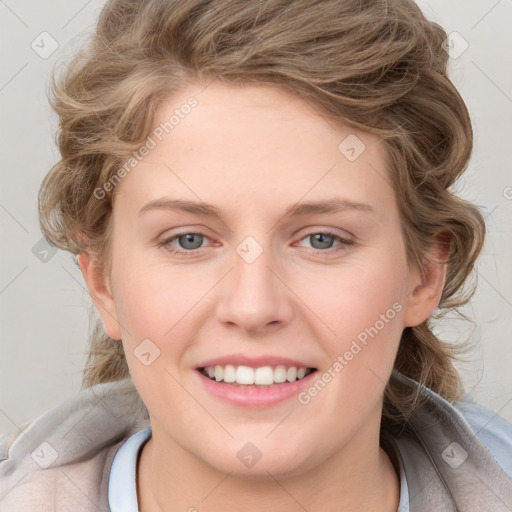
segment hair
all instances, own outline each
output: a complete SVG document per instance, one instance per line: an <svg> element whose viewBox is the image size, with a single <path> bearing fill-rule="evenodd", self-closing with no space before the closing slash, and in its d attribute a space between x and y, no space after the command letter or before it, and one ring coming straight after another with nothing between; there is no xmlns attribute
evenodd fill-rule
<svg viewBox="0 0 512 512"><path fill-rule="evenodd" d="M439 25L428 20L412 0L255 0L247 3L234 0L109 0L101 12L95 32L69 64L60 79L52 78L50 101L60 120L58 142L61 158L43 180L39 197L40 224L44 235L51 244L76 254L86 250L101 264L102 272L110 272L109 248L114 190L109 186L101 200L93 192L107 183L146 139L151 129L155 111L168 95L193 83L218 80L233 84L264 83L280 86L298 95L327 116L382 137L389 159L389 174L396 194L409 266L423 269L428 262L426 254L436 240L444 244L448 252L446 280L436 314L438 318L468 302L475 289L466 285L484 243L485 223L477 207L455 195L452 187L467 167L474 142L471 123L465 103L448 77L448 55L445 47L446 33ZM394 369L454 402L462 395L461 379L453 364L461 348L439 339L433 332L432 317L419 325L403 329ZM92 334L88 359L83 375L83 387L129 377L129 371L121 343L106 336L100 321ZM413 396L392 376L384 393L383 420L404 420L417 402L419 394Z"/></svg>

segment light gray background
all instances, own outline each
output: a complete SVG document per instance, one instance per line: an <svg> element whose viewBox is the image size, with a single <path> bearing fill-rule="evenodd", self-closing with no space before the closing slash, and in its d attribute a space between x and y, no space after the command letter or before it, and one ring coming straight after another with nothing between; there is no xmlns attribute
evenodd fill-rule
<svg viewBox="0 0 512 512"><path fill-rule="evenodd" d="M56 118L46 101L46 89L50 70L55 63L68 58L83 41L98 15L104 0L79 1L49 0L44 2L0 0L0 42L2 65L0 69L1 153L0 223L2 235L0 278L1 351L0 356L0 434L14 430L79 389L89 333L88 311L90 302L79 269L75 266L71 255L60 251L43 262L35 255L41 236L37 216L37 193L41 180L58 157L53 141ZM479 291L465 312L475 319L474 325L454 319L442 322L439 332L448 339L469 338L475 346L464 366L465 381L474 398L512 421L512 201L512 175L510 159L512 108L512 0L425 0L419 2L427 16L441 23L449 33L458 32L452 52L460 52L467 40L468 48L460 57L451 59L451 73L471 112L475 129L476 145L469 171L459 186L460 193L484 208L489 234L485 250L478 267ZM51 50L51 41L44 31L57 41L58 47L52 55L42 57L31 47L32 41L40 53Z"/></svg>

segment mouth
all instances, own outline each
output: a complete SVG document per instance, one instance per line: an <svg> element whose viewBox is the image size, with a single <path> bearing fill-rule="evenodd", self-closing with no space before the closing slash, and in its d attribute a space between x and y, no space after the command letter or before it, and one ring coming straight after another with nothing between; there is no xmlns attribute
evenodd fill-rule
<svg viewBox="0 0 512 512"><path fill-rule="evenodd" d="M230 384L234 386L260 388L296 382L301 380L317 370L316 368L311 368L281 365L273 366L263 366L254 368L246 365L236 365L228 364L202 367L197 369L202 375L215 382Z"/></svg>

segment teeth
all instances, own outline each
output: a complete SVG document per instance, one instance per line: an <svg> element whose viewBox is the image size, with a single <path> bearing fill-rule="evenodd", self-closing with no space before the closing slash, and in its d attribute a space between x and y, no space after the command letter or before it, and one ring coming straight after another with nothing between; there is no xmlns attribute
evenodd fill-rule
<svg viewBox="0 0 512 512"><path fill-rule="evenodd" d="M223 378L224 382L228 383L232 383L236 381L236 368L232 365L226 365L224 369L223 376Z"/></svg>
<svg viewBox="0 0 512 512"><path fill-rule="evenodd" d="M287 380L290 382L297 380L297 368L295 367L289 367L287 371Z"/></svg>
<svg viewBox="0 0 512 512"><path fill-rule="evenodd" d="M254 368L242 365L236 366L229 364L225 366L218 365L206 367L202 369L202 373L211 379L218 382L223 381L227 383L234 383L242 385L259 385L266 386L278 383L291 382L302 379L314 370L306 368L288 367L280 365L274 368L269 366Z"/></svg>
<svg viewBox="0 0 512 512"><path fill-rule="evenodd" d="M264 367L257 368L254 372L254 376L255 384L260 385L270 385L274 383L274 371L272 367L268 366Z"/></svg>
<svg viewBox="0 0 512 512"><path fill-rule="evenodd" d="M275 368L274 373L274 382L277 383L282 383L286 381L287 377L287 370L285 366L284 365L280 365Z"/></svg>
<svg viewBox="0 0 512 512"><path fill-rule="evenodd" d="M255 380L255 374L254 369L246 366L238 366L236 369L236 375L235 382L239 384L243 384L250 385L254 384Z"/></svg>

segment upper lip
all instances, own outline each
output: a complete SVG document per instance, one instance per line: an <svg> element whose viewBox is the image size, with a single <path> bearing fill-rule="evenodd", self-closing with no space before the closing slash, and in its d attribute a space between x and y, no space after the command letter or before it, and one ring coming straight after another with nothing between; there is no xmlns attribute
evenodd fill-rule
<svg viewBox="0 0 512 512"><path fill-rule="evenodd" d="M309 364L294 359L283 357L270 355L266 356L250 357L239 354L233 354L219 357L207 360L198 365L198 368L202 368L219 365L224 366L230 364L236 366L246 366L254 368L269 366L275 367L281 365L288 367L307 368L315 368Z"/></svg>

